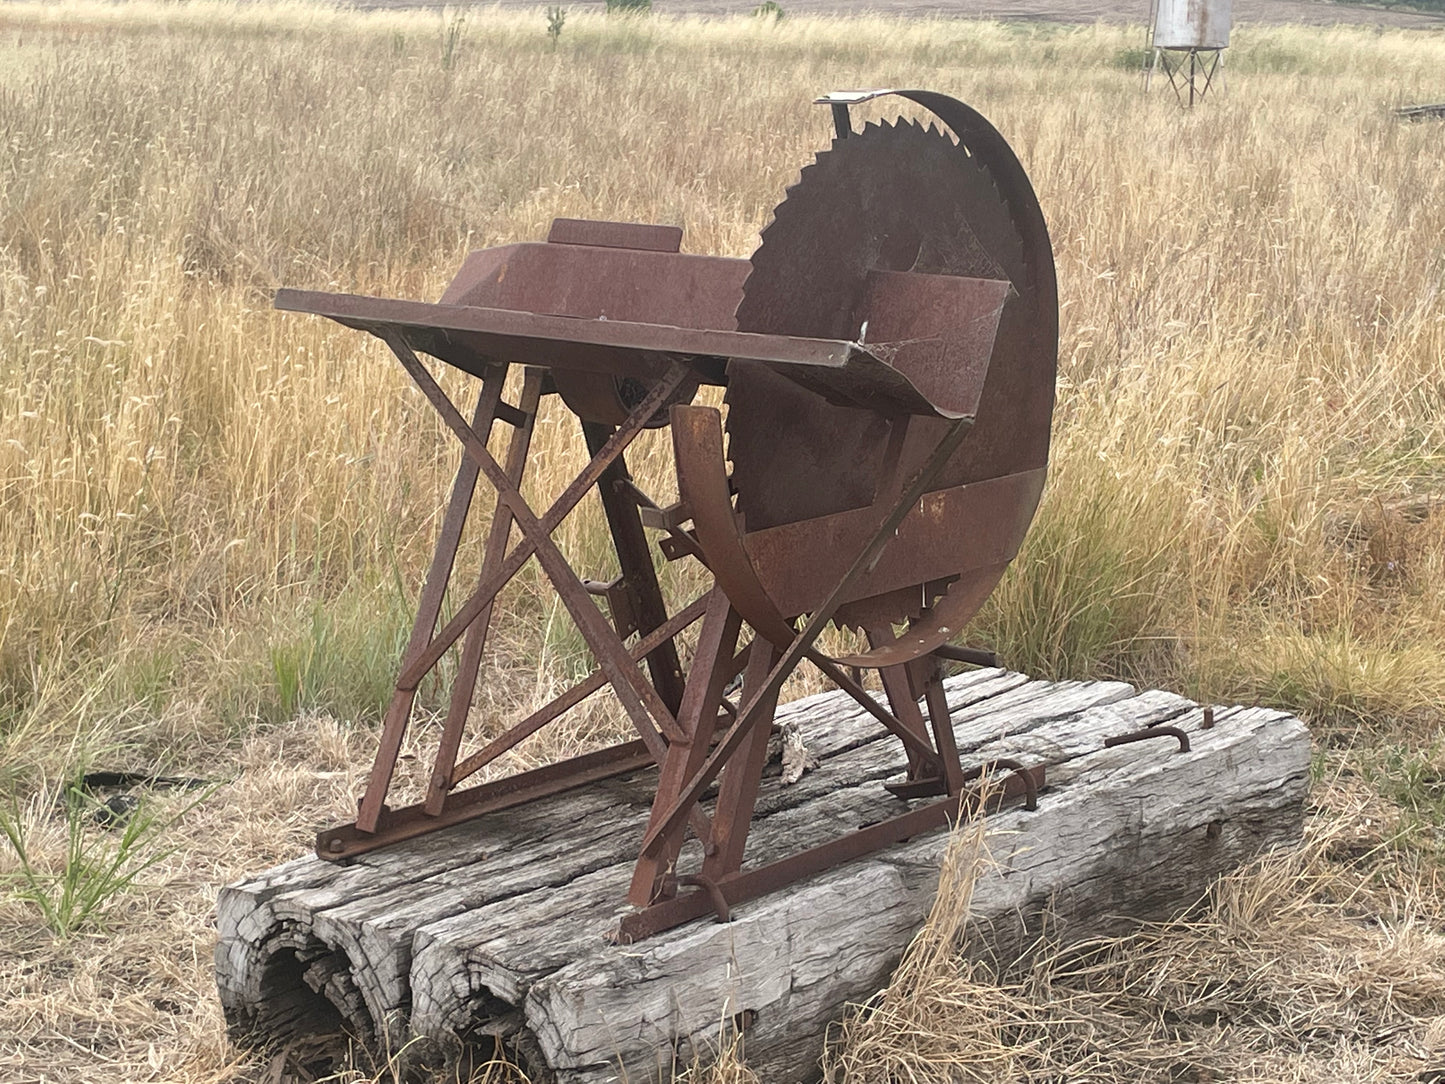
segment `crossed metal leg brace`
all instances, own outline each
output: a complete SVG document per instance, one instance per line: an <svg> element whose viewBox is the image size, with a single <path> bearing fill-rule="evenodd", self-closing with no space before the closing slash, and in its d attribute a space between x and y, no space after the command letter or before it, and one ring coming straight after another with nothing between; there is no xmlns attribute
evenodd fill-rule
<svg viewBox="0 0 1445 1084"><path fill-rule="evenodd" d="M527 368L518 405L498 411L508 366L497 363L486 375L473 422L469 425L404 339L387 332L385 340L463 446L465 457L459 468L398 681L384 720L379 749L354 825L328 830L318 836L318 853L331 858L346 857L547 794L661 761L670 742L681 737L673 708L636 667L640 660L667 674L679 670L671 640L702 615L697 603L641 632L642 640L630 650L597 607L583 581L572 569L550 536L590 489L623 462L622 454L687 375L686 367L675 364L624 422L602 442L590 461L539 518L519 492L545 373ZM537 559L599 664L599 670L459 764L458 759L495 599L532 557ZM453 790L459 783L609 682L638 734L636 741L460 792ZM465 642L424 803L394 811L384 805L420 683L464 634ZM434 633L479 474L484 474L498 495L477 588L446 625ZM498 417L514 425L505 468L487 450L486 438ZM642 600L637 610L658 615L663 604L654 579L651 598ZM519 530L523 539L507 553L512 526ZM706 829L707 818L700 812L690 818L697 830Z"/></svg>
<svg viewBox="0 0 1445 1084"><path fill-rule="evenodd" d="M1222 87L1224 82L1223 49L1214 48L1167 49L1157 46L1153 51L1150 64L1145 73L1145 92L1149 90L1155 69L1162 67L1181 106L1188 108L1204 98L1211 88L1217 75Z"/></svg>
<svg viewBox="0 0 1445 1084"><path fill-rule="evenodd" d="M730 906L945 823L978 803L954 744L937 655L908 658L886 625L869 631L878 658L907 660L878 665L891 712L813 645L861 576L865 575L968 432L968 418L952 424L920 470L904 486L847 573L799 630L781 621L740 645L745 620L719 585L669 616L643 534L641 510L660 511L638 492L626 470L624 452L688 376L686 366L675 363L618 427L583 424L592 459L539 517L520 491L540 397L548 390L545 371L528 367L516 405L502 402L508 365L488 367L470 424L401 336L387 330L385 340L464 447L465 456L458 471L395 690L383 723L380 748L354 823L319 833L318 854L337 860L615 775L658 765L657 792L627 898L641 909L622 920L619 939L633 941L711 912L725 918ZM903 741L908 757L908 778L890 789L900 798L944 797L784 860L745 870L743 858L779 695L788 678L806 658ZM460 755L497 595L535 557L599 664L595 672L467 756ZM638 736L633 741L471 787L459 785L592 694L610 684ZM423 801L398 810L385 804L420 683L460 640L460 659ZM599 489L623 575L609 585L579 578L550 536L593 486ZM497 494L476 588L448 622L436 629L477 481L484 474ZM1043 773L1010 764L1002 795L1036 795ZM676 865L689 831L702 842L701 870L681 877ZM701 620L690 671L684 677L675 638ZM496 420L512 426L504 463L497 462L486 446ZM676 550L702 556L691 533L667 523ZM733 707L723 691L742 673L741 706ZM700 800L715 782L718 789L709 817ZM611 624L593 599L607 597ZM522 539L508 549L514 528Z"/></svg>

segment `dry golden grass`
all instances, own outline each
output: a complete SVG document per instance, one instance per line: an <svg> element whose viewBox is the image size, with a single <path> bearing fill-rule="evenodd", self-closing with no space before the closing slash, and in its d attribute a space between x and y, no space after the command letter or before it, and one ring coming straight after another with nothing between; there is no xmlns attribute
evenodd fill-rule
<svg viewBox="0 0 1445 1084"><path fill-rule="evenodd" d="M1237 946L1228 898L1181 933L1196 969L1264 967L1272 986L1247 992L1290 1022L1311 997L1334 1035L1285 1056L1288 1026L1239 1024L1207 1058L1187 1044L1215 1039L1148 1014L1189 994L1155 980L1167 957L1149 935L1103 949L1088 972L1062 961L1000 986L934 952L952 1002L909 1002L931 1028L976 1011L1000 1034L1043 1037L991 1079L1024 1079L1078 1046L1080 1023L1038 999L1052 991L1140 1038L1098 1073L1163 1074L1161 1059L1252 1079L1368 1079L1397 1070L1360 1036L1399 1024L1415 1051L1435 1050L1439 906L1431 899L1445 813L1437 732L1445 712L1445 306L1445 199L1437 124L1399 124L1389 106L1444 97L1445 37L1417 32L1242 29L1230 54L1230 94L1189 115L1138 91L1135 29L872 20L614 20L573 12L553 52L541 13L347 13L310 5L0 4L0 777L44 861L59 862L64 833L39 795L85 767L156 766L223 784L179 831L187 841L72 941L52 939L18 897L0 893L0 1080L255 1080L263 1064L228 1050L210 983L208 916L218 884L303 850L313 825L340 816L355 794L456 455L449 438L381 349L324 322L268 311L276 284L435 298L470 248L541 235L556 214L685 223L687 249L745 256L784 188L829 130L810 97L829 87L922 84L973 102L1009 136L1031 172L1055 238L1064 309L1053 478L1026 551L969 636L1037 675L1119 676L1219 699L1262 700L1304 712L1327 743L1317 835L1336 841L1235 883L1276 903L1255 944ZM476 724L534 705L587 662L581 645L535 578L508 596L509 633L494 640ZM541 426L546 465L529 484L546 491L580 458L565 415ZM617 724L605 702L524 759L599 739ZM563 546L585 571L606 574L596 515L571 523ZM633 464L641 475L666 477L657 445ZM1379 992L1377 982L1417 983L1424 1001ZM1327 978L1348 965L1373 978L1357 988ZM0 846L0 886L18 868ZM1341 903L1339 876L1360 882Z"/></svg>
<svg viewBox="0 0 1445 1084"><path fill-rule="evenodd" d="M839 1048L827 1058L825 1080L885 1084L895 1081L1331 1081L1434 1080L1445 1067L1445 936L1432 916L1394 913L1372 897L1363 865L1333 861L1330 853L1354 835L1345 821L1320 818L1298 851L1266 856L1247 869L1223 878L1195 913L1126 937L1056 952L1043 943L1002 977L967 955L967 920L974 879L988 861L984 825L961 826L945 859L941 889L928 923L905 955L890 986L844 1024ZM1419 899L1433 899L1434 883L1410 886Z"/></svg>

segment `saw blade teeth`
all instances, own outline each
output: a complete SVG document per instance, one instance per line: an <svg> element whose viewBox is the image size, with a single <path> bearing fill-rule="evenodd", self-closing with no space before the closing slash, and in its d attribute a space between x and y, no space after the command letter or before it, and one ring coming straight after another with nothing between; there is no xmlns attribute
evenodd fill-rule
<svg viewBox="0 0 1445 1084"><path fill-rule="evenodd" d="M816 154L799 172L762 230L736 311L738 331L837 339L851 336L867 312L857 304L871 268L889 267L908 254L901 244L914 232L920 240L911 270L931 274L1012 279L1027 296L1009 302L1017 316L1044 319L1044 294L1030 289L1045 277L1043 252L1027 247L1016 222L1030 223L1028 208L1006 204L1000 189L1014 190L990 170L991 150L977 155L952 129L902 116L868 123ZM728 365L724 457L730 466L736 508L751 532L867 508L877 501L880 468L890 429L876 412L841 407L759 363L733 362ZM885 591L840 612L840 625L917 621L933 598L926 589ZM1003 367L1025 375L1043 372L1043 338L1002 355ZM973 482L976 468L994 470L998 464L964 455L939 477L939 488ZM1007 410L989 412L990 433L1037 432L1032 415Z"/></svg>
<svg viewBox="0 0 1445 1084"><path fill-rule="evenodd" d="M840 339L856 334L850 302L859 274L875 260L876 232L910 220L925 233L930 273L1012 277L1018 266L1016 238L994 182L949 133L907 117L866 123L846 139L836 140L802 169L762 231L737 310L739 330ZM867 505L873 494L874 444L885 437L869 422L757 367L739 364L729 370L726 456L736 480L738 509L755 529Z"/></svg>

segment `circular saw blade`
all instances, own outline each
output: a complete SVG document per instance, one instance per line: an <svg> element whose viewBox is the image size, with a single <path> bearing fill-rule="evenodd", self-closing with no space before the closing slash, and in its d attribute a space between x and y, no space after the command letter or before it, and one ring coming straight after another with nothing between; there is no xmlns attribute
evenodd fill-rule
<svg viewBox="0 0 1445 1084"><path fill-rule="evenodd" d="M936 128L907 121L869 125L817 155L790 189L762 234L736 315L740 331L852 340L864 333L863 297L869 272L874 269L1025 281L1022 245L991 177L959 144ZM833 405L758 364L733 362L728 370L729 450L739 508L749 531L871 505L880 481L878 473L891 426L879 413Z"/></svg>

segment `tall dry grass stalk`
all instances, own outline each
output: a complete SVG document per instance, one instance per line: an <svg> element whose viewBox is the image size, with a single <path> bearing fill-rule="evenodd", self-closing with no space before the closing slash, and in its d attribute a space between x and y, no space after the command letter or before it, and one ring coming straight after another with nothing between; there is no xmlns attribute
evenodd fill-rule
<svg viewBox="0 0 1445 1084"><path fill-rule="evenodd" d="M1382 851L1414 871L1437 869L1442 752L1425 743L1445 708L1445 394L1442 383L1445 198L1435 125L1397 123L1390 105L1442 97L1445 38L1406 32L1241 27L1230 53L1230 92L1185 115L1164 95L1138 92L1139 29L885 20L613 20L573 11L554 50L542 12L357 13L319 6L194 2L0 4L0 788L29 798L87 765L152 766L232 781L188 821L193 842L70 946L52 945L30 912L0 892L0 1077L68 1070L73 1078L199 1081L234 1076L209 984L207 916L217 883L302 850L314 824L343 814L353 799L457 455L450 438L378 346L323 322L269 311L277 284L435 298L470 248L541 235L558 214L685 223L687 250L746 256L784 189L830 131L810 97L834 86L923 85L963 97L994 120L1024 158L1050 220L1062 285L1063 337L1052 480L1026 550L969 635L1038 675L1122 675L1218 698L1262 699L1301 710L1361 745L1341 783L1381 797L1397 828ZM509 595L476 710L478 730L539 701L588 663L581 642L535 576ZM542 421L532 492L547 492L581 463L570 417L555 410ZM618 718L601 699L549 745L517 751L521 762L606 738ZM608 575L601 519L588 507L560 539L583 572ZM666 490L665 436L636 455L635 471ZM1374 908L1422 893L1385 864ZM668 567L670 592L697 586L687 568Z"/></svg>

